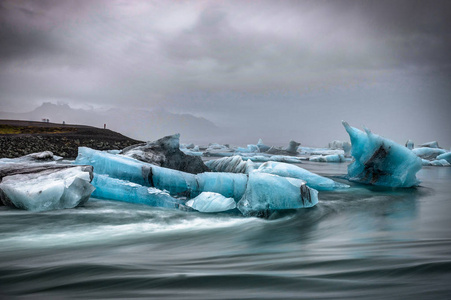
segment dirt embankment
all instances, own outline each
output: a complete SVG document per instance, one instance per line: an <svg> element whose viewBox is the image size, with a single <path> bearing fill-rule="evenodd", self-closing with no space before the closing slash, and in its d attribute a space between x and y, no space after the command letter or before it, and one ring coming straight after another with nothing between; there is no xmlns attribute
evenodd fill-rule
<svg viewBox="0 0 451 300"><path fill-rule="evenodd" d="M129 138L111 130L98 128L89 126L26 121L6 120L0 120L0 157L14 158L32 153L46 151L51 151L56 155L62 156L66 158L75 158L78 153L78 147L84 146L99 150L121 149L142 142Z"/></svg>

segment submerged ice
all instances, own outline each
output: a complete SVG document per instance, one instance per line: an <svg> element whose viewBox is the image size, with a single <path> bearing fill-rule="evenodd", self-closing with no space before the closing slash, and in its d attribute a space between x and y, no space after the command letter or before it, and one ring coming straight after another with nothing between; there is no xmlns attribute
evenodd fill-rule
<svg viewBox="0 0 451 300"><path fill-rule="evenodd" d="M210 192L202 192L200 195L194 198L187 201L186 206L190 207L198 211L203 212L209 213L214 212L221 212L231 210L236 208L236 201L232 198L228 198L218 193Z"/></svg>
<svg viewBox="0 0 451 300"><path fill-rule="evenodd" d="M393 187L410 187L418 185L419 182L416 177L416 173L422 168L422 161L411 150L392 141L374 134L367 129L363 132L351 126L343 120L343 124L351 139L352 148L351 153L355 160L348 166L348 176L349 180L368 184Z"/></svg>

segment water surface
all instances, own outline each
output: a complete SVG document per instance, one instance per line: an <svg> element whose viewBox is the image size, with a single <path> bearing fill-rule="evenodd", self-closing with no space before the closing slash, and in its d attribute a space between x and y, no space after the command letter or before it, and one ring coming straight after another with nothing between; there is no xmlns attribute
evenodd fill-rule
<svg viewBox="0 0 451 300"><path fill-rule="evenodd" d="M425 167L417 175L423 181L420 187L413 189L391 189L372 187L351 183L351 189L337 192L319 192L320 203L314 208L275 214L268 220L242 217L238 214L203 214L161 209L119 202L91 199L84 207L50 212L35 213L0 207L0 298L13 299L129 298L208 299L353 299L357 298L374 299L443 299L451 297L451 168ZM345 183L346 164L318 163L305 162L302 167Z"/></svg>

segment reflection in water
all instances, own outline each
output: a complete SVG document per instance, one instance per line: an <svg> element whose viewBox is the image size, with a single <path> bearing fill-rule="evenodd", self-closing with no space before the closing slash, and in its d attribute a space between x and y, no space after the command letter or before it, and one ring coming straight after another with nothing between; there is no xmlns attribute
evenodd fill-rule
<svg viewBox="0 0 451 300"><path fill-rule="evenodd" d="M0 297L25 296L32 298L132 298L182 298L191 299L232 298L275 299L348 298L393 299L408 298L426 299L449 298L451 274L450 187L451 168L430 168L422 169L419 176L423 183L417 189L388 189L351 183L351 189L332 192L319 192L320 202L316 208L275 213L267 220L243 217L238 214L205 214L159 209L126 203L93 199L82 208L40 213L32 213L1 207L0 212ZM303 167L345 183L346 164L305 163Z"/></svg>

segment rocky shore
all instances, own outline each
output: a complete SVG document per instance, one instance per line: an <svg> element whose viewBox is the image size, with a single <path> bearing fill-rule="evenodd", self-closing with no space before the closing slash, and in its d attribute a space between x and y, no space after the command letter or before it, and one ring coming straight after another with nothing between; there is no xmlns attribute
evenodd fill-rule
<svg viewBox="0 0 451 300"><path fill-rule="evenodd" d="M113 131L89 126L40 122L9 120L0 120L0 158L13 158L22 156L33 153L45 151L51 151L53 154L67 158L76 158L78 151L78 147L83 146L99 150L104 150L121 149L143 142L132 139Z"/></svg>

